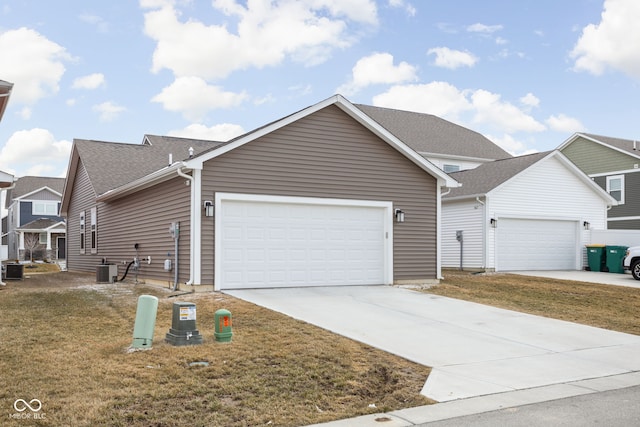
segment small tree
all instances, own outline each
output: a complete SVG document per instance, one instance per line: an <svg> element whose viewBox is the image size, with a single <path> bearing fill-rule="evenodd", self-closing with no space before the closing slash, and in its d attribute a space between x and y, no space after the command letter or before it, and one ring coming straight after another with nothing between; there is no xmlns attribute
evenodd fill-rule
<svg viewBox="0 0 640 427"><path fill-rule="evenodd" d="M32 263L33 261L33 252L40 246L40 242L39 235L35 233L26 233L24 236L24 244L25 250L29 250L29 258Z"/></svg>

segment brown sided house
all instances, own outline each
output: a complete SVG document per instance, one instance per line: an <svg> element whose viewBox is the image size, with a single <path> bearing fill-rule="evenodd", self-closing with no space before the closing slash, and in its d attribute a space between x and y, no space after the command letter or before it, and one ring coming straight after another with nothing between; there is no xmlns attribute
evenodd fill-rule
<svg viewBox="0 0 640 427"><path fill-rule="evenodd" d="M339 94L226 143L146 135L141 145L75 140L61 208L67 219L68 245L67 264L69 270L93 271L104 261L116 264L120 278L133 257L139 258L138 277L182 286L201 285L200 289L212 289L360 284L389 284L401 282L437 280L440 276L440 247L439 234L441 193L459 184Z"/></svg>

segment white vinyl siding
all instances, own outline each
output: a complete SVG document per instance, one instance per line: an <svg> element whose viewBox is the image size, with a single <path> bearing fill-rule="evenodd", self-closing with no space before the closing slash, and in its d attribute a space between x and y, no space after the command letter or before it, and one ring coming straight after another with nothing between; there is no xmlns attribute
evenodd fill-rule
<svg viewBox="0 0 640 427"><path fill-rule="evenodd" d="M469 230L473 229L478 233L485 233L484 247L486 268L490 270L501 267L496 262L500 249L499 232L504 220L520 220L519 224L528 229L548 224L548 230L542 227L543 232L547 237L549 251L557 250L567 253L566 243L573 244L575 269L580 269L586 262L584 245L589 243L589 231L582 226L583 222L589 222L591 230L603 229L607 227L607 206L605 200L601 197L557 158L552 157L540 161L487 194L483 205L479 204L473 199L462 201L443 200L442 238L443 248L443 266L456 267L459 263L459 245L455 238L455 229L464 229L464 249L465 267L477 267L466 262L474 257L481 258L471 249L480 246L472 244ZM573 224L574 237L566 234L563 241L554 243L552 237L548 233L558 222ZM497 220L497 227L493 228L489 223L492 218ZM522 242L522 251L526 250L526 242ZM485 209L485 217L479 214Z"/></svg>
<svg viewBox="0 0 640 427"><path fill-rule="evenodd" d="M483 254L484 238L482 227L484 212L484 205L474 200L448 203L443 204L442 227L442 267L447 268L460 268L460 243L456 238L456 231L463 230L462 254L463 268L480 269L485 267L485 262Z"/></svg>

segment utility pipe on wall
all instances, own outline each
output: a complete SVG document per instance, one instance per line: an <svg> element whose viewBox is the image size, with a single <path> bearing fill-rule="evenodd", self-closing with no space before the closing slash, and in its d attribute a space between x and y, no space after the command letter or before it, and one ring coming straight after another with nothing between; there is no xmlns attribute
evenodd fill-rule
<svg viewBox="0 0 640 427"><path fill-rule="evenodd" d="M178 175L188 180L189 182L191 192L190 201L190 234L189 238L190 244L190 268L189 279L186 283L186 285L192 285L194 281L194 277L193 275L194 271L195 247L194 243L196 238L195 233L196 228L195 211L197 205L195 202L195 179L194 177L183 172L182 167L176 170ZM177 239L176 240L176 247L175 251L176 255L176 260L175 264L176 276L175 286L177 287L178 256Z"/></svg>

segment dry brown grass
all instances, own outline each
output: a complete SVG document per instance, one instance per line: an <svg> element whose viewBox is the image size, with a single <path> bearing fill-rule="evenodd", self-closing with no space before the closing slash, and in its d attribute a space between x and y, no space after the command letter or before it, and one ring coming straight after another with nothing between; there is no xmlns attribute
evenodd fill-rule
<svg viewBox="0 0 640 427"><path fill-rule="evenodd" d="M258 425L297 426L432 403L418 394L429 374L429 369L293 319L219 293L185 295L172 299L164 289L123 284L74 288L68 287L93 282L91 276L59 273L55 275L34 275L19 282L11 282L0 293L1 320L0 329L0 425L85 426L254 426ZM172 305L175 300L196 302L197 323L205 342L198 346L175 347L163 342L171 324ZM152 350L129 353L137 301L140 294L157 295L160 300ZM213 314L219 308L229 309L233 315L233 343L216 343L213 337ZM11 419L14 400L40 399L45 419L36 421ZM62 285L44 281L44 277L64 278ZM208 361L208 367L190 367L189 362Z"/></svg>
<svg viewBox="0 0 640 427"><path fill-rule="evenodd" d="M636 288L540 278L509 274L475 274L453 270L444 270L444 279L441 284L425 291L434 294L476 302L502 308L569 321L632 334L640 335L640 317L637 312L640 305L640 289Z"/></svg>

